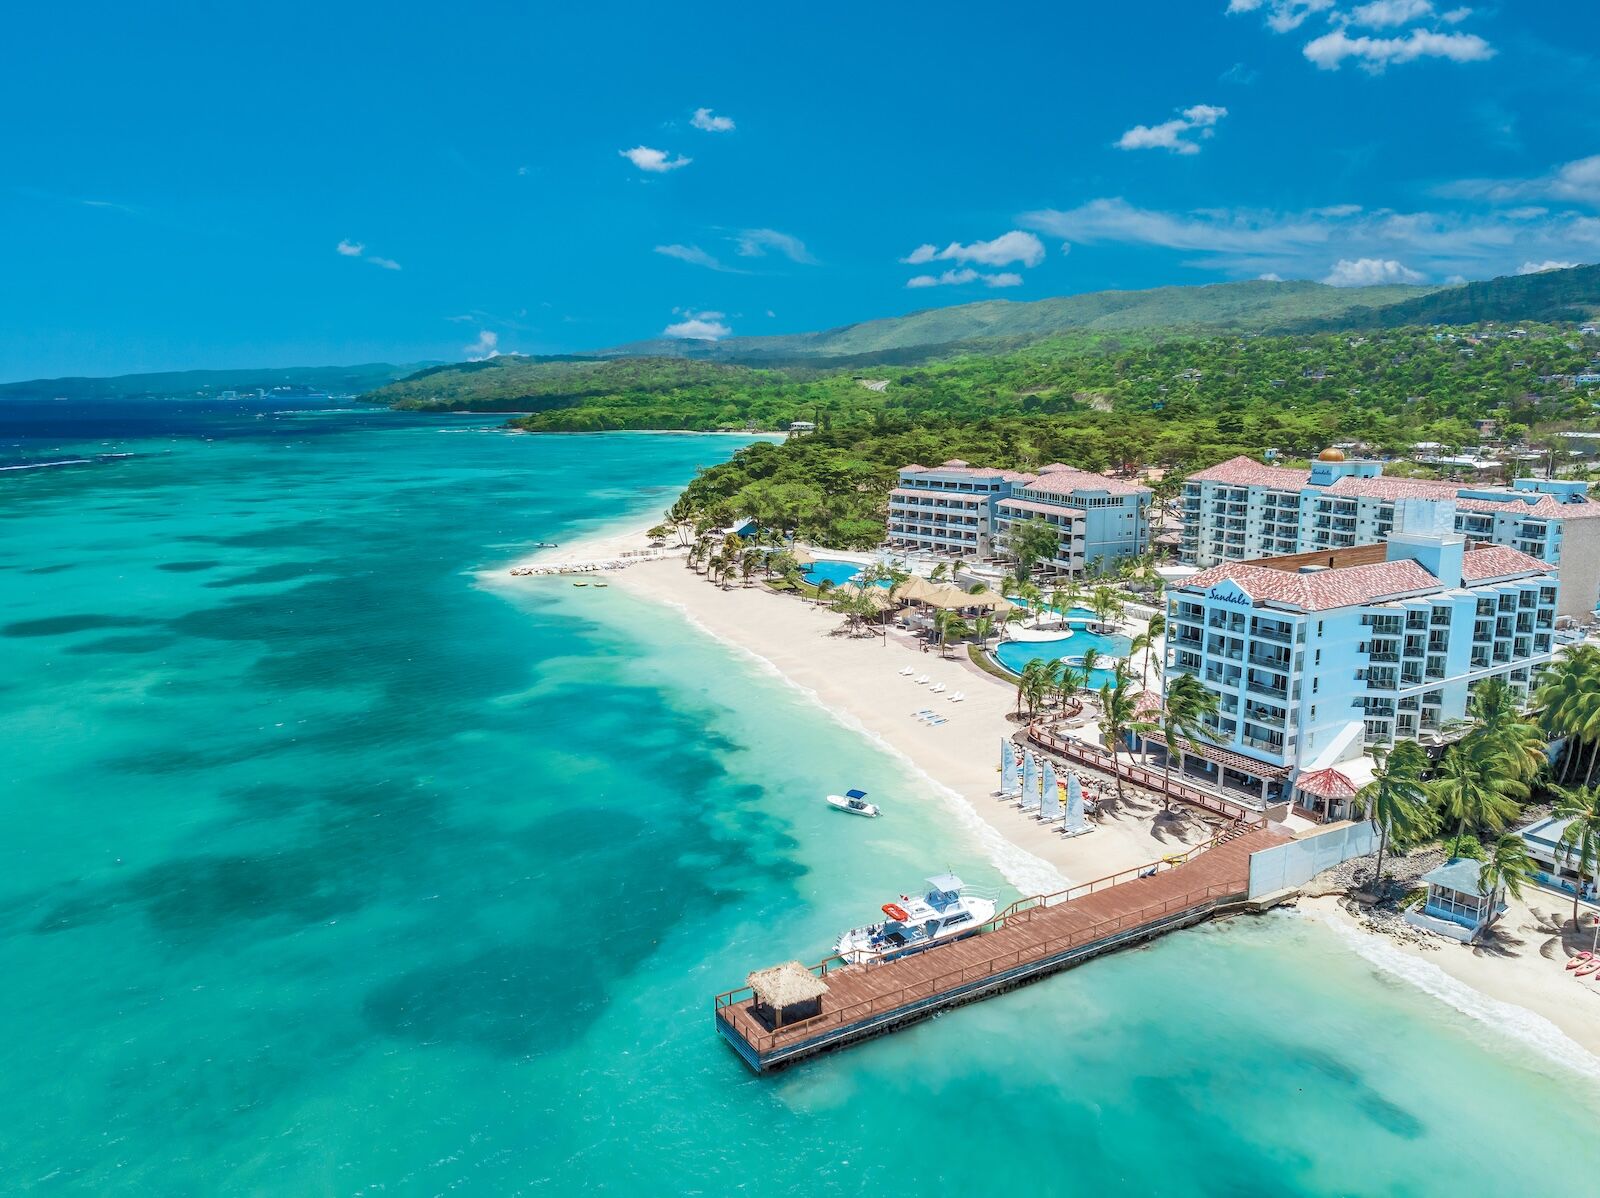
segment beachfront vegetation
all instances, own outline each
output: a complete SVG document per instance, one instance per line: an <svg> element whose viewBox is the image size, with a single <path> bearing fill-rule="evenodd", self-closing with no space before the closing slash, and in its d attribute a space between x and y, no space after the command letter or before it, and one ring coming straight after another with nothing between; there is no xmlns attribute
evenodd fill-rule
<svg viewBox="0 0 1600 1198"><path fill-rule="evenodd" d="M1381 896L1383 861L1391 839L1402 845L1413 843L1432 831L1434 824L1424 779L1429 763L1426 751L1415 741L1401 740L1391 750L1375 752L1376 764L1372 780L1357 792L1356 805L1375 825L1379 834L1379 845L1373 876L1373 891Z"/></svg>
<svg viewBox="0 0 1600 1198"><path fill-rule="evenodd" d="M1182 775L1187 750L1200 751L1200 741L1210 742L1214 740L1206 722L1217 715L1219 708L1218 696L1193 675L1178 674L1168 680L1163 693L1159 727L1166 746L1163 779L1164 810L1171 811L1170 778L1174 762Z"/></svg>

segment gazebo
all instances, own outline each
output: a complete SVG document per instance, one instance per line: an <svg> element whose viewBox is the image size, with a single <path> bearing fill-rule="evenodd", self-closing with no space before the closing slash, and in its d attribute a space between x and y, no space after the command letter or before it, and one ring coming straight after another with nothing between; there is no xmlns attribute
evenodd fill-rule
<svg viewBox="0 0 1600 1198"><path fill-rule="evenodd" d="M1404 915L1407 923L1465 943L1471 943L1506 909L1501 888L1496 887L1491 894L1480 894L1482 864L1473 858L1456 858L1423 876L1421 881L1427 885L1427 896L1421 911L1411 910Z"/></svg>
<svg viewBox="0 0 1600 1198"><path fill-rule="evenodd" d="M828 993L828 985L798 961L789 961L748 975L747 983L754 993L753 1013L771 1030L820 1015L822 998Z"/></svg>
<svg viewBox="0 0 1600 1198"><path fill-rule="evenodd" d="M1333 767L1302 773L1296 781L1294 788L1294 807L1318 822L1354 818L1353 800L1359 790L1348 776Z"/></svg>

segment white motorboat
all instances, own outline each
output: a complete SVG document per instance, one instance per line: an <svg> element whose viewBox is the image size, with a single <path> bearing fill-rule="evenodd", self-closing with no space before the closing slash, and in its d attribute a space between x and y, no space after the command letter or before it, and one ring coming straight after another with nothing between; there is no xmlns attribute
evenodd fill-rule
<svg viewBox="0 0 1600 1198"><path fill-rule="evenodd" d="M833 808L855 815L869 817L877 817L882 813L877 805L867 802L865 792L858 789L851 789L844 795L828 795L826 800Z"/></svg>
<svg viewBox="0 0 1600 1198"><path fill-rule="evenodd" d="M997 893L978 893L966 887L958 877L948 874L926 878L927 890L920 898L902 894L897 901L883 904L885 921L849 930L838 939L834 952L849 963L859 964L895 958L975 934L994 917L997 907Z"/></svg>

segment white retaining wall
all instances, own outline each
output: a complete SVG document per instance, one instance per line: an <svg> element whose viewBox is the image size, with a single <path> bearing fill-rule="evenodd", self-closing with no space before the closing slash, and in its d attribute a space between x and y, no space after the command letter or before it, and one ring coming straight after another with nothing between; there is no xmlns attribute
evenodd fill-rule
<svg viewBox="0 0 1600 1198"><path fill-rule="evenodd" d="M1253 853L1250 859L1249 894L1251 898L1303 884L1316 874L1350 859L1375 851L1377 843L1376 829L1369 820L1332 827L1287 843Z"/></svg>

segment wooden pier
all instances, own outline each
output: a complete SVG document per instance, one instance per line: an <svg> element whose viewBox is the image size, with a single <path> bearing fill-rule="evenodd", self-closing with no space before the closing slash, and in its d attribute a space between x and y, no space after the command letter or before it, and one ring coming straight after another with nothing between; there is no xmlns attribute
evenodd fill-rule
<svg viewBox="0 0 1600 1198"><path fill-rule="evenodd" d="M832 959L809 970L827 984L818 1014L774 1027L760 1014L749 986L717 996L714 1007L715 1026L751 1068L761 1073L815 1054L878 1035L962 1003L993 995L1109 952L1243 907L1247 903L1250 854L1292 839L1277 828L1240 826L1186 853L1053 894L1024 898L1001 912L978 935L890 961L859 965Z"/></svg>

